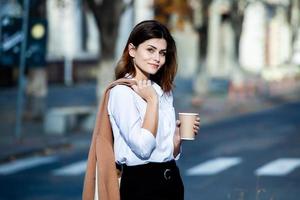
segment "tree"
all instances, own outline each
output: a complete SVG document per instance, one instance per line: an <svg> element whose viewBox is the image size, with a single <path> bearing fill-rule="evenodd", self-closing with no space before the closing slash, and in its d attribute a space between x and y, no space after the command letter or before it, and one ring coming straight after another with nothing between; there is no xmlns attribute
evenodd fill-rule
<svg viewBox="0 0 300 200"><path fill-rule="evenodd" d="M125 4L123 0L89 0L85 1L92 12L95 18L98 29L100 33L100 46L101 52L99 65L98 82L98 86L101 87L97 89L97 92L102 92L105 86L109 82L113 79L114 62L115 54L115 48L117 39L120 20L121 15L125 8Z"/></svg>
<svg viewBox="0 0 300 200"><path fill-rule="evenodd" d="M34 66L36 67L28 66L31 64L27 62L28 70L26 90L26 102L27 110L25 114L25 119L42 120L44 116L46 107L46 98L48 91L47 78L47 74L45 66ZM46 1L30 0L29 8L30 12L29 13L29 17L31 20L38 19L46 19Z"/></svg>

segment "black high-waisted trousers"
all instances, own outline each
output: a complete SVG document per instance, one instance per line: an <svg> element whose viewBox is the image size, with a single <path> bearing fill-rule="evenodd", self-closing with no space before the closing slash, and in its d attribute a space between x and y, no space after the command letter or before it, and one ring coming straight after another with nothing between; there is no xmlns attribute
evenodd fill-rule
<svg viewBox="0 0 300 200"><path fill-rule="evenodd" d="M184 188L180 173L175 161L175 160L163 163L149 163L144 165L130 166L122 165L122 176L121 180L120 189L121 200L184 200Z"/></svg>

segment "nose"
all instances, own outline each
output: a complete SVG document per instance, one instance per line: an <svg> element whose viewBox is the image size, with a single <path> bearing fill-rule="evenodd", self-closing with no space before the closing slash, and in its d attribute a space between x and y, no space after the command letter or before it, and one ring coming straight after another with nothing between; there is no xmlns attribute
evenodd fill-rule
<svg viewBox="0 0 300 200"><path fill-rule="evenodd" d="M159 52L155 53L154 52L153 58L155 62L159 63L160 61L160 56Z"/></svg>

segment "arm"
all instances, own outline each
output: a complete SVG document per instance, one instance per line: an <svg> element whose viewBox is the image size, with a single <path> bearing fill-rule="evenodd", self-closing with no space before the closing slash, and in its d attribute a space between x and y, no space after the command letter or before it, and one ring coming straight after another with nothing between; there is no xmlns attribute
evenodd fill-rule
<svg viewBox="0 0 300 200"><path fill-rule="evenodd" d="M179 130L180 121L178 119L176 122L176 125L174 137L173 141L174 145L173 155L175 159L179 154L180 152L181 143L181 140Z"/></svg>
<svg viewBox="0 0 300 200"><path fill-rule="evenodd" d="M146 112L143 123L142 127L145 129L149 130L153 135L155 137L156 137L158 124L158 101L157 99L155 100L147 101L147 105Z"/></svg>
<svg viewBox="0 0 300 200"><path fill-rule="evenodd" d="M148 129L143 128L143 124L141 114L138 109L136 104L135 95L130 87L120 85L115 87L111 90L109 99L108 106L109 113L114 120L117 126L118 130L120 134L124 139L127 144L135 155L141 159L145 159L149 158L156 145L155 137L153 135Z"/></svg>
<svg viewBox="0 0 300 200"><path fill-rule="evenodd" d="M136 93L140 95L147 103L147 106L145 116L143 122L142 128L146 129L152 133L154 137L156 137L158 125L158 106L159 108L158 102L158 98L156 93L154 89L151 85L151 81L138 81L138 85L135 85L132 87Z"/></svg>

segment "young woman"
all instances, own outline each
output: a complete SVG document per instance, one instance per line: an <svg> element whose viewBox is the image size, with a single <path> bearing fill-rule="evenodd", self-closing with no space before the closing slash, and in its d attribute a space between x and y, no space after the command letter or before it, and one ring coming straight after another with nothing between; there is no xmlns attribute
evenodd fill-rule
<svg viewBox="0 0 300 200"><path fill-rule="evenodd" d="M122 173L120 187L120 195L122 200L169 200L184 199L184 188L180 174L175 161L179 158L181 141L179 135L179 128L180 122L176 121L173 103L172 91L174 78L177 70L176 53L176 48L174 40L166 27L162 24L154 20L148 20L140 23L135 26L130 35L122 56L117 66L115 74L117 79L125 78L134 80L138 83L130 87L123 85L117 85L111 89L107 106L109 118L112 128L114 143L114 154L116 163L122 167ZM194 130L196 134L199 127L199 117L195 122Z"/></svg>

